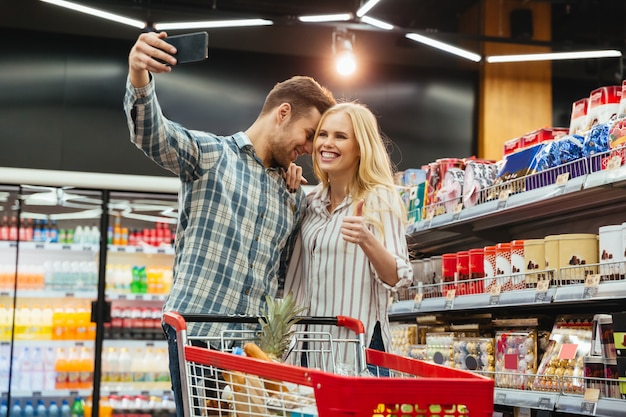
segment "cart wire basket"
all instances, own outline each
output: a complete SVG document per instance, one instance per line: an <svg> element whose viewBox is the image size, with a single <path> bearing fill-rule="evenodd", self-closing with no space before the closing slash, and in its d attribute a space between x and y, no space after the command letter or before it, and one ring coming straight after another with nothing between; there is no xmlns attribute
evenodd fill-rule
<svg viewBox="0 0 626 417"><path fill-rule="evenodd" d="M175 328L177 333L185 415L191 417L218 416L241 417L273 416L300 417L362 416L367 417L493 417L494 383L492 379L467 371L450 368L364 347L364 328L359 320L343 316L302 318L298 325L315 324L327 324L346 327L355 333L353 340L335 340L328 335L297 331L293 339L287 363L269 362L241 355L231 342L240 343L246 339L244 332L234 336L230 330L228 337L220 336L222 349L191 346L187 331L187 321L257 322L258 318L246 316L213 316L183 315L173 312L165 312L164 321ZM345 358L345 351L354 353L354 362L347 365L338 363L338 358ZM248 332L248 341L255 341L254 332Z"/></svg>

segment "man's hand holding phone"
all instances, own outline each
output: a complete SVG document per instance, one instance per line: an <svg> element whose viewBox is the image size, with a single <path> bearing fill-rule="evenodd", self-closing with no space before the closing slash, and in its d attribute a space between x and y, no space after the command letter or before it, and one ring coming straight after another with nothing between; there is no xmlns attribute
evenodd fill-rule
<svg viewBox="0 0 626 417"><path fill-rule="evenodd" d="M166 32L151 33L142 33L129 53L129 72L131 83L136 87L142 87L149 83L149 72L156 73L170 72L172 66L180 63L201 61L208 57L208 36L207 32L201 32L168 37Z"/></svg>

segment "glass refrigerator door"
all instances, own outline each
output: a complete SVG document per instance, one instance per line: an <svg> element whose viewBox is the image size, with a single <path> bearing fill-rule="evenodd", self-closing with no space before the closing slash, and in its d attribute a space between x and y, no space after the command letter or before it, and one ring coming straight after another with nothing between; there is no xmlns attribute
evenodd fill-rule
<svg viewBox="0 0 626 417"><path fill-rule="evenodd" d="M161 326L161 310L172 281L172 268L174 256L173 242L177 216L177 196L149 194L111 192L108 213L109 225L107 233L106 297L111 309L111 321L104 324L104 337L102 353L101 399L121 412L134 408L150 409L152 413L169 412L173 407L168 362L167 347Z"/></svg>
<svg viewBox="0 0 626 417"><path fill-rule="evenodd" d="M32 407L37 415L51 409L48 414L71 407L75 400L88 398L93 391L96 326L91 320L92 302L97 299L100 241L99 227L102 216L103 198L100 191L22 185L14 206L19 222L19 232L14 244L17 250L14 310L14 326L12 334L12 369L10 385L11 408L20 407L25 415L31 415Z"/></svg>
<svg viewBox="0 0 626 417"><path fill-rule="evenodd" d="M9 397L9 387L12 343L15 283L17 264L17 251L16 242L18 235L18 219L17 202L19 188L0 186L0 376L1 408L8 407Z"/></svg>

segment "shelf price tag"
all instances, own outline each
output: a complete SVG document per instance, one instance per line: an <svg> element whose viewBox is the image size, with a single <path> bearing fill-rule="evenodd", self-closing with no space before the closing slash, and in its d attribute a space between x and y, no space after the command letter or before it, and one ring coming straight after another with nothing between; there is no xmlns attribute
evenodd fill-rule
<svg viewBox="0 0 626 417"><path fill-rule="evenodd" d="M554 405L550 397L540 397L538 401L537 406L539 408L545 409L552 410L554 409Z"/></svg>
<svg viewBox="0 0 626 417"><path fill-rule="evenodd" d="M444 308L447 310L452 309L454 305L454 302L456 290L454 289L449 289L446 294Z"/></svg>
<svg viewBox="0 0 626 417"><path fill-rule="evenodd" d="M502 209L506 207L506 203L507 203L510 192L510 190L508 189L504 189L499 192L498 197L497 209Z"/></svg>
<svg viewBox="0 0 626 417"><path fill-rule="evenodd" d="M546 301L550 283L550 280L544 279L537 281L537 283L535 297L535 302L542 302Z"/></svg>
<svg viewBox="0 0 626 417"><path fill-rule="evenodd" d="M496 284L492 286L490 290L490 294L489 305L497 305L499 302L499 300L501 292L501 286L498 284Z"/></svg>
<svg viewBox="0 0 626 417"><path fill-rule="evenodd" d="M494 402L500 405L504 405L506 400L506 394L502 392L497 392L495 396Z"/></svg>
<svg viewBox="0 0 626 417"><path fill-rule="evenodd" d="M414 300L413 310L415 311L420 309L423 298L423 294L421 293L416 293L415 296L413 302Z"/></svg>
<svg viewBox="0 0 626 417"><path fill-rule="evenodd" d="M560 186L565 186L567 182L569 179L570 173L568 172L564 172L566 173L559 174L556 179L555 185Z"/></svg>
<svg viewBox="0 0 626 417"><path fill-rule="evenodd" d="M581 403L581 410L580 410L582 414L591 415L596 415L597 404L600 394L600 390L596 388L586 388L583 399Z"/></svg>
<svg viewBox="0 0 626 417"><path fill-rule="evenodd" d="M588 275L585 279L583 294L583 299L594 298L597 293L600 281L600 274L591 274L593 275Z"/></svg>
<svg viewBox="0 0 626 417"><path fill-rule="evenodd" d="M460 217L461 212L463 208L463 204L464 203L460 202L456 204L453 210L453 214L452 219L454 221L458 221Z"/></svg>

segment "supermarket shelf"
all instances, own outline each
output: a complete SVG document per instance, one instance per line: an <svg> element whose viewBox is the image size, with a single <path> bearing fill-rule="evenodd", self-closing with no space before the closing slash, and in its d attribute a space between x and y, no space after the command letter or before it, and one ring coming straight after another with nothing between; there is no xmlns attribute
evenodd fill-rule
<svg viewBox="0 0 626 417"><path fill-rule="evenodd" d="M85 251L95 253L99 252L99 245L95 244L82 244L78 243L74 244L50 242L45 242L23 241L19 242L13 241L0 241L0 250L2 249L17 248L19 243L20 250L32 250L55 251L61 251L80 252Z"/></svg>
<svg viewBox="0 0 626 417"><path fill-rule="evenodd" d="M444 297L424 298L419 304L412 300L408 300L393 302L389 310L390 320L397 319L402 316L416 315L420 313L465 311L489 308L508 307L522 307L532 305L535 309L543 307L558 308L568 304L579 304L583 302L590 305L604 303L608 300L615 302L626 298L626 280L618 281L602 281L594 292L589 292L584 283L550 287L545 294L539 293L534 289L519 290L502 292L496 297L488 293L456 296L453 300L449 300Z"/></svg>
<svg viewBox="0 0 626 417"><path fill-rule="evenodd" d="M559 412L584 415L594 415L598 417L623 417L625 414L626 403L624 400L603 398L599 399L596 404L594 413L588 408L591 404L589 402L585 402L583 396L563 395L559 395L555 410Z"/></svg>
<svg viewBox="0 0 626 417"><path fill-rule="evenodd" d="M167 348L167 342L165 339L161 340L140 340L118 339L105 339L103 343L106 347L121 348L125 347L130 348L152 347L161 348Z"/></svg>
<svg viewBox="0 0 626 417"><path fill-rule="evenodd" d="M535 409L554 410L559 398L559 393L528 391L500 388L494 388L494 404L501 405L519 407L526 407Z"/></svg>
<svg viewBox="0 0 626 417"><path fill-rule="evenodd" d="M113 293L107 293L106 296L107 299L113 301L117 300L136 301L143 301L164 302L166 298L167 294L135 294Z"/></svg>
<svg viewBox="0 0 626 417"><path fill-rule="evenodd" d="M170 246L158 246L160 247L152 246L136 246L114 245L108 245L108 249L110 253L143 254L151 255L152 254L157 254L174 255L174 248Z"/></svg>
<svg viewBox="0 0 626 417"><path fill-rule="evenodd" d="M550 185L510 196L504 201L491 200L469 208L465 208L458 213L447 213L417 222L407 228L407 239L411 252L429 254L452 252L474 246L483 246L499 241L512 240L517 235L532 231L539 231L549 228L563 228L563 233L567 232L573 222L618 215L626 210L626 166L620 168L606 171L601 171L572 179L563 185Z"/></svg>

